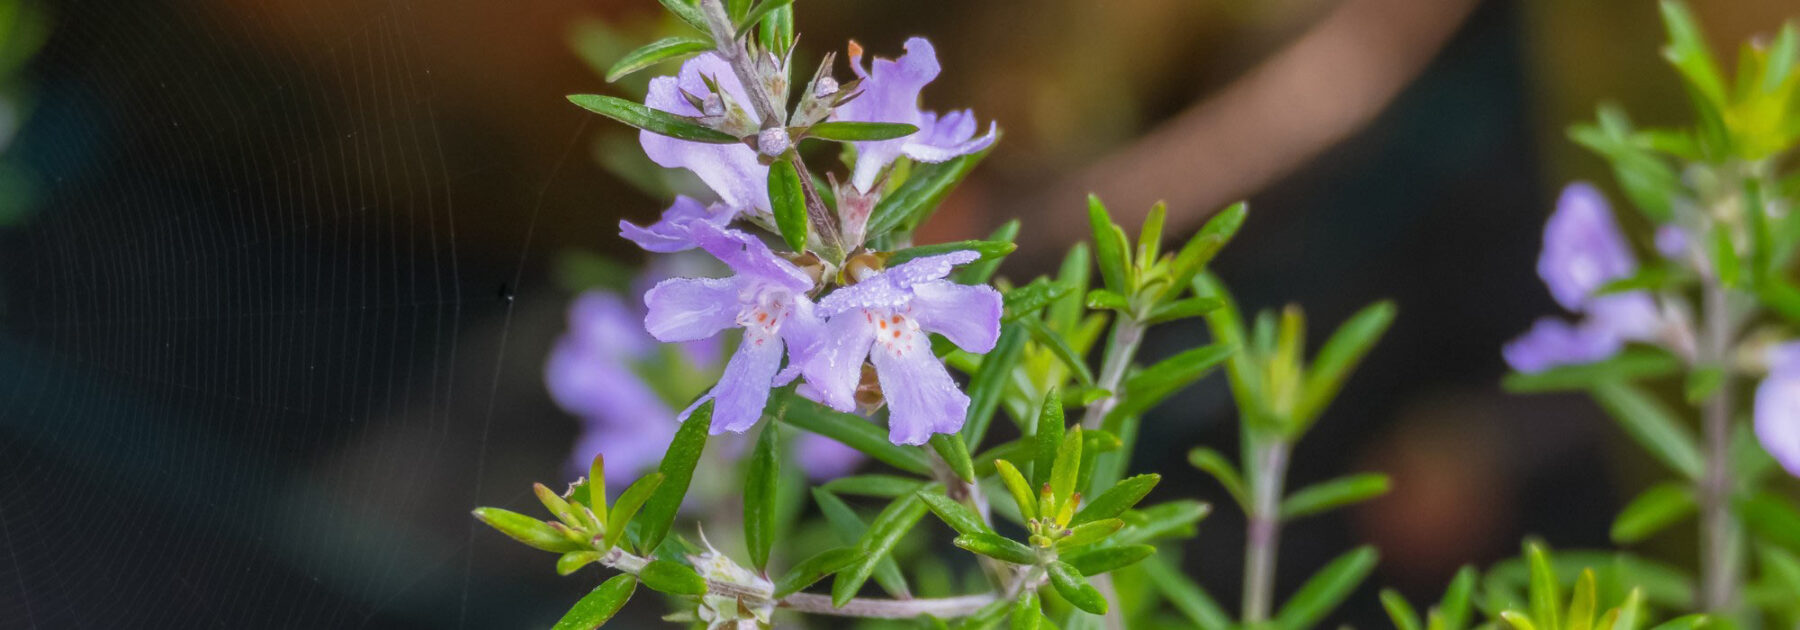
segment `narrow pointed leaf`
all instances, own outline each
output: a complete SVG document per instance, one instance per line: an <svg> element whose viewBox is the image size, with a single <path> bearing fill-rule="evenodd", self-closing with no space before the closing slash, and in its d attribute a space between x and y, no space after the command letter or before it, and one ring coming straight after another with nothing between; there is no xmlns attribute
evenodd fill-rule
<svg viewBox="0 0 1800 630"><path fill-rule="evenodd" d="M1373 547L1363 546L1341 555L1312 576L1280 609L1275 616L1276 626L1283 629L1300 630L1313 627L1326 614L1346 599L1374 568L1378 555Z"/></svg>
<svg viewBox="0 0 1800 630"><path fill-rule="evenodd" d="M1073 286L1065 282L1054 281L1041 277L1026 285L1006 291L1003 296L1004 310L1002 322L1009 322L1034 313L1073 291Z"/></svg>
<svg viewBox="0 0 1800 630"><path fill-rule="evenodd" d="M838 121L819 122L808 129L807 135L811 137L842 142L881 141L902 138L918 132L918 127L909 124L870 122Z"/></svg>
<svg viewBox="0 0 1800 630"><path fill-rule="evenodd" d="M895 498L905 494L917 491L925 486L928 482L913 478L908 478L889 475L870 474L837 478L826 483L821 487L834 494L888 498Z"/></svg>
<svg viewBox="0 0 1800 630"><path fill-rule="evenodd" d="M1038 517L1037 502L1036 495L1032 492L1029 484L1015 466L1006 460L995 460L995 467L1004 485L1025 519L1034 519Z"/></svg>
<svg viewBox="0 0 1800 630"><path fill-rule="evenodd" d="M764 427L751 457L743 495L744 513L744 533L751 560L756 569L761 570L766 567L775 535L777 507L776 496L779 479L779 463L778 424L770 423Z"/></svg>
<svg viewBox="0 0 1800 630"><path fill-rule="evenodd" d="M1030 566L1038 563L1038 556L1032 549L1024 544L992 533L982 532L964 534L955 538L953 542L958 548L1018 565Z"/></svg>
<svg viewBox="0 0 1800 630"><path fill-rule="evenodd" d="M1127 378L1123 386L1124 397L1109 415L1124 416L1140 416L1173 394L1193 384L1235 353L1237 347L1217 343L1188 350L1163 360Z"/></svg>
<svg viewBox="0 0 1800 630"><path fill-rule="evenodd" d="M1549 553L1543 546L1536 543L1526 543L1526 553L1529 570L1528 595L1529 605L1532 619L1547 629L1560 629L1562 626L1560 614L1561 598L1559 585Z"/></svg>
<svg viewBox="0 0 1800 630"><path fill-rule="evenodd" d="M1012 608L1010 626L1010 630L1037 630L1039 626L1039 619L1041 615L1040 603L1036 591L1032 589L1026 589L1018 598Z"/></svg>
<svg viewBox="0 0 1800 630"><path fill-rule="evenodd" d="M799 175L792 161L787 159L778 159L770 165L767 182L769 195L776 224L784 241L791 250L798 252L806 249L810 225L806 204Z"/></svg>
<svg viewBox="0 0 1800 630"><path fill-rule="evenodd" d="M660 544L672 525L681 503L685 496L695 468L705 448L711 423L714 401L708 401L693 411L677 431L658 469L663 476L663 480L645 503L640 515L640 550L647 553L654 550Z"/></svg>
<svg viewBox="0 0 1800 630"><path fill-rule="evenodd" d="M739 19L737 36L740 40L748 30L756 27L769 15L777 10L785 8L792 4L794 0L764 0Z"/></svg>
<svg viewBox="0 0 1800 630"><path fill-rule="evenodd" d="M858 416L839 412L789 393L782 396L782 411L779 416L785 423L828 437L885 463L909 472L928 476L932 473L929 461L923 452L917 448L895 445L888 441L886 431Z"/></svg>
<svg viewBox="0 0 1800 630"><path fill-rule="evenodd" d="M636 128L679 139L705 143L726 144L739 142L738 138L705 126L693 119L650 108L639 103L605 95L577 94L566 97L573 103L592 112L603 115Z"/></svg>
<svg viewBox="0 0 1800 630"><path fill-rule="evenodd" d="M1076 426L1067 433L1057 451L1053 465L1049 475L1049 482L1055 506L1062 506L1067 502L1075 489L1082 462L1082 447L1081 426Z"/></svg>
<svg viewBox="0 0 1800 630"><path fill-rule="evenodd" d="M609 550L617 545L624 537L627 530L627 526L664 480L665 476L660 472L653 472L637 480L622 493L611 509L606 528L605 550Z"/></svg>
<svg viewBox="0 0 1800 630"><path fill-rule="evenodd" d="M658 0L665 8L678 18L704 33L709 31L708 25L695 0Z"/></svg>
<svg viewBox="0 0 1800 630"><path fill-rule="evenodd" d="M929 440L929 444L949 466L959 479L965 482L971 482L975 481L974 467L966 446L959 434L932 434Z"/></svg>
<svg viewBox="0 0 1800 630"><path fill-rule="evenodd" d="M775 583L774 597L782 597L800 591L826 576L844 569L855 563L862 554L856 547L839 547L820 552L794 566Z"/></svg>
<svg viewBox="0 0 1800 630"><path fill-rule="evenodd" d="M607 580L584 596L553 626L553 630L591 630L604 624L620 610L635 592L637 581L632 575L621 574Z"/></svg>
<svg viewBox="0 0 1800 630"><path fill-rule="evenodd" d="M920 224L987 154L988 149L977 153L961 156L936 164L915 164L906 180L876 203L867 226L868 237L872 239L897 229L910 230Z"/></svg>
<svg viewBox="0 0 1800 630"><path fill-rule="evenodd" d="M1591 391L1594 396L1625 430L1652 454L1676 471L1692 479L1699 479L1703 474L1704 461L1694 436L1664 405L1640 389L1624 382L1608 381L1596 385Z"/></svg>
<svg viewBox="0 0 1800 630"><path fill-rule="evenodd" d="M1034 440L1036 452L1033 458L1031 482L1034 488L1050 482L1051 473L1065 438L1066 422L1063 405L1058 390L1053 387L1047 391L1036 420Z"/></svg>
<svg viewBox="0 0 1800 630"><path fill-rule="evenodd" d="M1017 321L1028 330L1033 341L1051 352L1076 378L1079 384L1091 387L1094 383L1094 376L1085 361L1068 343L1061 335L1051 330L1037 317L1025 317Z"/></svg>
<svg viewBox="0 0 1800 630"><path fill-rule="evenodd" d="M1436 609L1444 621L1446 627L1452 630L1460 630L1467 627L1469 621L1473 594L1475 589L1478 577L1475 568L1465 565L1455 575Z"/></svg>
<svg viewBox="0 0 1800 630"><path fill-rule="evenodd" d="M918 492L919 497L935 515L949 525L960 534L993 533L976 513L961 503L945 495L929 492Z"/></svg>
<svg viewBox="0 0 1800 630"><path fill-rule="evenodd" d="M928 509L916 493L898 498L881 512L871 523L858 548L864 555L858 562L839 574L833 584L832 595L834 605L841 607L854 597L876 568L877 563L888 556L901 537L913 527Z"/></svg>
<svg viewBox="0 0 1800 630"><path fill-rule="evenodd" d="M1131 282L1131 265L1129 247L1124 233L1111 219L1105 207L1097 197L1090 195L1088 215L1095 249L1095 254L1106 289L1121 296L1130 295L1134 288Z"/></svg>
<svg viewBox="0 0 1800 630"><path fill-rule="evenodd" d="M605 80L609 83L659 63L683 58L710 50L714 47L710 41L684 36L675 36L658 40L632 51L620 59L606 72Z"/></svg>
<svg viewBox="0 0 1800 630"><path fill-rule="evenodd" d="M644 585L661 592L677 595L702 595L708 591L707 581L692 568L684 564L669 560L657 559L651 561L640 570L638 576Z"/></svg>
<svg viewBox="0 0 1800 630"><path fill-rule="evenodd" d="M971 377L969 385L965 391L970 399L967 416L961 432L965 444L972 445L978 448L986 434L1010 378L1023 353L1029 333L1016 322L1002 325L1001 334L994 347L982 359L980 367Z"/></svg>
<svg viewBox="0 0 1800 630"><path fill-rule="evenodd" d="M1244 483L1236 468L1227 461L1223 455L1212 449L1205 447L1199 447L1189 452L1189 463L1215 478L1241 507L1247 509L1249 505Z"/></svg>
<svg viewBox="0 0 1800 630"><path fill-rule="evenodd" d="M549 524L531 517L499 508L483 507L474 510L473 515L484 523L506 535L524 544L541 550L562 553L581 550L583 546L579 543L571 540Z"/></svg>
<svg viewBox="0 0 1800 630"><path fill-rule="evenodd" d="M1387 475L1376 473L1364 473L1343 477L1307 487L1292 494L1281 502L1280 513L1284 520L1303 517L1379 497L1389 490L1390 484Z"/></svg>
<svg viewBox="0 0 1800 630"><path fill-rule="evenodd" d="M1136 505L1140 501L1159 483L1161 476L1156 473L1139 475L1122 480L1085 505L1070 522L1071 527L1085 523L1117 517Z"/></svg>
<svg viewBox="0 0 1800 630"><path fill-rule="evenodd" d="M1605 360L1592 363L1554 367L1540 372L1508 374L1502 381L1503 388L1512 393L1531 393L1588 389L1603 381L1619 380L1638 381L1671 375L1684 368L1685 364L1677 357L1665 351L1631 348Z"/></svg>
<svg viewBox="0 0 1800 630"><path fill-rule="evenodd" d="M1105 547L1079 552L1062 557L1062 560L1078 570L1085 576L1091 576L1112 571L1135 564L1154 554L1156 550L1152 545L1126 545L1114 547Z"/></svg>
<svg viewBox="0 0 1800 630"><path fill-rule="evenodd" d="M1208 504L1189 500L1177 500L1126 513L1122 518L1128 526L1115 535L1114 540L1117 544L1142 544L1180 535L1191 536L1197 523L1208 515L1211 509Z"/></svg>
<svg viewBox="0 0 1800 630"><path fill-rule="evenodd" d="M1088 583L1077 570L1063 562L1053 562L1046 567L1050 575L1052 585L1062 597L1081 610L1097 615L1104 615L1108 608L1108 603L1098 590Z"/></svg>
<svg viewBox="0 0 1800 630"><path fill-rule="evenodd" d="M1590 569L1584 569L1577 580L1566 617L1566 622L1563 627L1567 630L1593 630L1594 616L1598 606L1597 597L1596 574Z"/></svg>
<svg viewBox="0 0 1800 630"><path fill-rule="evenodd" d="M1228 630L1234 627L1231 616L1195 582L1170 566L1166 560L1160 557L1153 557L1141 564L1150 584L1159 591L1172 605L1201 630Z"/></svg>
<svg viewBox="0 0 1800 630"><path fill-rule="evenodd" d="M821 488L814 488L813 493L815 501L839 540L854 547L857 552L857 564L864 560L861 544L868 534L868 527L848 504ZM897 565L890 556L879 560L874 572L875 580L891 593L904 594L908 592L907 585Z"/></svg>
<svg viewBox="0 0 1800 630"><path fill-rule="evenodd" d="M1380 592L1380 600L1384 608L1395 625L1396 630L1423 630L1417 612L1405 598L1397 592L1391 589L1385 589Z"/></svg>
<svg viewBox="0 0 1800 630"><path fill-rule="evenodd" d="M1303 394L1293 414L1304 425L1317 417L1337 394L1356 366L1371 349L1391 324L1396 314L1396 309L1392 302L1382 301L1364 308L1339 327L1320 350L1307 374Z"/></svg>
<svg viewBox="0 0 1800 630"><path fill-rule="evenodd" d="M1614 541L1622 544L1640 541L1693 514L1697 508L1692 488L1685 484L1669 482L1654 486L1632 500L1620 513L1612 524L1611 536Z"/></svg>
<svg viewBox="0 0 1800 630"><path fill-rule="evenodd" d="M984 285L990 282L1002 261L1000 257L993 257L979 259L966 265L952 274L951 279L958 283L970 285ZM987 237L987 242L1006 243L1014 243L1022 224L1017 218L1003 224Z"/></svg>

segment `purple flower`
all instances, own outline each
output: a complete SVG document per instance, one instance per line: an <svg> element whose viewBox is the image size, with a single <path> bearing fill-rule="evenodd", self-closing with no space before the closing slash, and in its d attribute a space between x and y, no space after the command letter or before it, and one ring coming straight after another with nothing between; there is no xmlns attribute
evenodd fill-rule
<svg viewBox="0 0 1800 630"><path fill-rule="evenodd" d="M703 221L718 226L725 226L738 214L725 204L715 204L709 207L687 196L678 196L670 207L663 213L658 221L648 226L640 226L621 220L619 224L621 236L652 252L670 253L688 250L697 247L688 224L695 221Z"/></svg>
<svg viewBox="0 0 1800 630"><path fill-rule="evenodd" d="M859 451L827 437L804 431L795 440L794 453L807 477L814 481L830 480L847 475L855 470L864 460L865 456Z"/></svg>
<svg viewBox="0 0 1800 630"><path fill-rule="evenodd" d="M993 124L983 136L975 137L979 127L971 111L965 109L940 116L919 108L920 91L939 74L940 69L933 46L923 38L913 37L904 42L905 54L894 60L876 58L864 70L861 47L851 44L850 55L852 70L862 81L859 96L838 108L833 115L835 120L911 124L920 130L906 137L891 140L854 143L857 156L852 182L859 191L870 192L882 170L903 154L915 160L934 163L985 149L996 139L997 130Z"/></svg>
<svg viewBox="0 0 1800 630"><path fill-rule="evenodd" d="M1637 264L1628 243L1615 222L1608 203L1601 193L1589 184L1578 182L1566 187L1545 227L1543 249L1536 269L1555 300L1569 311L1583 312L1590 297L1606 282L1634 274Z"/></svg>
<svg viewBox="0 0 1800 630"><path fill-rule="evenodd" d="M1768 353L1769 374L1758 386L1755 393L1753 416L1755 433L1765 449L1791 474L1800 477L1800 342L1790 342L1770 349Z"/></svg>
<svg viewBox="0 0 1800 630"><path fill-rule="evenodd" d="M654 352L655 341L643 332L640 315L615 293L593 290L578 297L568 312L570 329L557 343L546 366L546 381L552 397L563 409L583 419L584 429L572 457L571 467L583 470L596 452L606 454L608 483L628 483L642 470L654 464L674 433L673 410L636 373L633 366Z"/></svg>
<svg viewBox="0 0 1800 630"><path fill-rule="evenodd" d="M793 377L778 378L782 358L787 347L805 348L816 326L812 304L804 294L814 286L811 278L797 267L772 253L760 240L741 232L723 229L706 222L693 222L690 228L697 243L737 273L731 278L678 278L662 281L643 296L648 309L644 322L647 332L665 343L709 339L728 329L742 327L745 333L717 385L694 404L710 399L715 401L711 432L741 432L753 426L761 416L771 387Z"/></svg>
<svg viewBox="0 0 1800 630"><path fill-rule="evenodd" d="M989 351L997 340L1002 303L999 293L990 287L962 285L944 279L953 267L979 258L976 252L962 251L916 259L867 276L822 298L817 312L830 319L801 367L820 402L840 411L852 412L865 358L872 363L890 414L890 440L897 444L922 444L934 433L954 432L963 425L969 401L932 351L929 333L939 333L964 350L980 353Z"/></svg>
<svg viewBox="0 0 1800 630"><path fill-rule="evenodd" d="M1556 301L1569 310L1586 316L1576 325L1549 318L1541 319L1524 335L1503 346L1502 356L1514 370L1533 373L1561 365L1595 362L1615 354L1626 342L1655 340L1663 324L1653 297L1642 291L1595 295L1607 282L1635 273L1637 262L1611 214L1607 201L1595 188L1582 182L1566 187L1545 227L1543 248L1536 269Z"/></svg>
<svg viewBox="0 0 1800 630"><path fill-rule="evenodd" d="M721 202L709 208L691 200L678 199L658 223L642 228L622 222L621 229L626 237L652 251L676 251L693 247L693 241L680 226L699 217L717 225L724 225L743 212L768 212L771 207L766 186L768 167L758 163L756 151L743 143L715 144L686 141L647 131L640 131L640 143L648 158L663 167L688 169L718 195ZM706 85L711 78L725 98L743 107L751 101L727 61L713 53L705 53L684 62L677 75L653 78L649 84L645 105L651 108L685 116L722 119L729 112ZM702 99L708 111L697 109L684 93Z"/></svg>

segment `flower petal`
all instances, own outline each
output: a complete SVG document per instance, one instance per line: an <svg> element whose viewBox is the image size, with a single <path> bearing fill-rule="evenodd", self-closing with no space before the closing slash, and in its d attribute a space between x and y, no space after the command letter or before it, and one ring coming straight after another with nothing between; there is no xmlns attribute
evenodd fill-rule
<svg viewBox="0 0 1800 630"><path fill-rule="evenodd" d="M698 247L690 232L691 222L703 221L720 226L728 224L738 212L723 203L709 209L698 201L684 195L678 197L656 222L646 226L640 226L621 220L619 224L621 236L635 243L645 250L660 253L673 253Z"/></svg>
<svg viewBox="0 0 1800 630"><path fill-rule="evenodd" d="M648 311L645 318L645 329L656 339L666 342L690 341L711 337L726 329L736 327L738 314L742 310L738 300L747 282L736 278L721 279L703 278L675 278L661 282L645 294L644 298Z"/></svg>
<svg viewBox="0 0 1800 630"><path fill-rule="evenodd" d="M999 322L1003 306L1002 296L993 287L964 285L944 280L916 284L912 289L914 297L909 314L928 332L941 334L964 350L977 353L984 353L992 349L999 334Z"/></svg>
<svg viewBox="0 0 1800 630"><path fill-rule="evenodd" d="M847 313L830 319L824 326L823 335L809 347L797 353L804 357L802 370L807 382L815 391L819 402L839 411L850 412L855 409L855 391L861 379L862 366L873 342L875 328L871 315L864 313Z"/></svg>
<svg viewBox="0 0 1800 630"><path fill-rule="evenodd" d="M818 301L820 314L829 317L859 309L895 309L907 305L913 298L911 289L915 284L943 279L956 265L965 264L979 258L979 253L968 250L962 250L944 254L919 258L888 268L853 285L839 288Z"/></svg>
<svg viewBox="0 0 1800 630"><path fill-rule="evenodd" d="M963 426L970 400L957 386L942 363L932 353L928 342L879 348L870 354L889 412L890 441L896 444L918 445L926 442L932 434L955 432Z"/></svg>
<svg viewBox="0 0 1800 630"><path fill-rule="evenodd" d="M717 258L741 276L747 276L776 285L796 293L811 290L813 283L811 277L788 261L774 254L766 244L756 237L741 231L726 229L703 221L690 224L689 230L700 247Z"/></svg>
<svg viewBox="0 0 1800 630"><path fill-rule="evenodd" d="M1552 215L1545 225L1543 248L1537 265L1538 273L1558 303L1571 311L1582 312L1592 294L1608 281L1634 273L1637 264L1628 244L1618 227L1605 197L1591 185L1578 182L1565 188Z"/></svg>
<svg viewBox="0 0 1800 630"><path fill-rule="evenodd" d="M689 169L715 192L727 206L741 210L755 209L766 212L770 209L766 186L768 167L758 164L755 151L743 143L711 144L681 140L642 130L639 143L651 160L664 167ZM748 104L747 95L727 62L712 52L685 61L676 77L658 77L651 80L644 103L652 108L685 116L701 115L681 92L703 97L710 92L703 77L713 78L724 93L739 104Z"/></svg>
<svg viewBox="0 0 1800 630"><path fill-rule="evenodd" d="M906 138L904 153L914 160L931 163L943 162L952 158L980 151L991 145L997 137L997 125L991 123L987 133L980 137L975 137L977 126L972 110L967 109L948 113L941 118L930 112L923 112L919 123L920 131Z"/></svg>
<svg viewBox="0 0 1800 630"><path fill-rule="evenodd" d="M1573 325L1555 318L1540 318L1526 333L1506 344L1501 351L1505 360L1515 371L1527 373L1539 372L1556 366L1594 362L1609 357L1622 347L1622 340L1603 326Z"/></svg>
<svg viewBox="0 0 1800 630"><path fill-rule="evenodd" d="M1791 474L1800 477L1800 374L1775 372L1761 382L1756 389L1754 403L1754 425L1755 433L1765 449Z"/></svg>
<svg viewBox="0 0 1800 630"><path fill-rule="evenodd" d="M711 394L715 402L711 427L712 434L728 432L739 433L753 426L760 420L783 355L784 344L774 331L760 327L747 327L743 339Z"/></svg>
<svg viewBox="0 0 1800 630"><path fill-rule="evenodd" d="M851 57L852 70L863 79L860 88L861 95L834 111L835 120L916 124L920 123L919 96L923 88L939 74L940 69L933 46L926 39L915 37L907 40L904 45L906 53L896 60L875 58L865 72L860 54ZM852 182L859 191L869 192L881 172L904 152L907 138L853 143L858 153Z"/></svg>

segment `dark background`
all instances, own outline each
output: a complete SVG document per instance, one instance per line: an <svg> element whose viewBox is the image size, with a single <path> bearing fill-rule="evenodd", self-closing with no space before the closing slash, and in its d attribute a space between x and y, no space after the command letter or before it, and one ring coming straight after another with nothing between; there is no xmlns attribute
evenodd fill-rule
<svg viewBox="0 0 1800 630"><path fill-rule="evenodd" d="M32 215L0 232L0 627L513 627L546 625L591 586L592 574L559 580L548 558L475 526L467 511L478 503L525 509L532 480L556 481L577 424L546 398L541 367L570 296L555 280L558 259L574 250L637 261L613 226L620 216L643 220L663 207L597 165L595 144L625 132L566 104L562 94L608 90L570 43L578 24L610 24L624 41L646 41L667 29L650 1L71 1L37 3L55 29L28 72L36 107L8 154L38 175ZM1279 575L1283 595L1335 554L1361 541L1381 546L1383 566L1334 621L1385 627L1373 590L1381 584L1433 599L1458 565L1503 559L1530 533L1561 547L1604 545L1611 514L1656 474L1585 399L1507 396L1498 389L1500 344L1555 307L1533 275L1539 227L1562 181L1604 175L1603 165L1563 142L1561 130L1610 97L1652 122L1685 117L1673 75L1660 64L1652 2L1481 1L1412 84L1366 127L1250 195L1251 219L1215 266L1249 308L1304 304L1314 344L1363 304L1391 297L1401 308L1396 325L1295 455L1294 485L1361 468L1396 474L1396 492L1379 503L1298 523L1285 531ZM967 103L1008 130L1005 143L941 215L940 236L970 236L1016 211L1030 225L1037 211L1007 201L1068 177L1243 76L1334 9L1328 0L939 1L805 0L798 6L803 45L813 56L851 37L888 56L909 33L936 40L946 72L925 96L937 108ZM1235 451L1234 415L1221 378L1214 378L1147 421L1136 466L1168 475L1159 496L1200 496L1220 507L1188 548L1188 567L1223 603L1236 604L1242 525L1221 489L1183 463L1192 444ZM1773 30L1783 2L1695 2L1718 43ZM1197 325L1156 330L1146 360L1205 339ZM1646 546L1685 563L1692 536L1675 533ZM1170 212L1189 226L1216 208L1175 206ZM1029 279L1042 255L1016 260L1004 273ZM1202 167L1230 169L1237 156L1218 156Z"/></svg>

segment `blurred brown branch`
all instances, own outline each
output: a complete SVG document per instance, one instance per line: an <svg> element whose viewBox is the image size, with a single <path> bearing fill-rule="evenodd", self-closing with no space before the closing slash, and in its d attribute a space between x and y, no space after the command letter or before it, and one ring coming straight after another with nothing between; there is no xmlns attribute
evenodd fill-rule
<svg viewBox="0 0 1800 630"><path fill-rule="evenodd" d="M1023 255L1033 259L1049 255L1086 236L1085 197L1089 192L1100 195L1128 228L1139 224L1154 201L1168 201L1172 231L1192 230L1217 209L1274 181L1366 125L1426 66L1475 6L1475 0L1347 0L1293 43L1210 98L1193 105L1141 139L1118 150L1083 171L1000 202L991 218L1026 216Z"/></svg>

